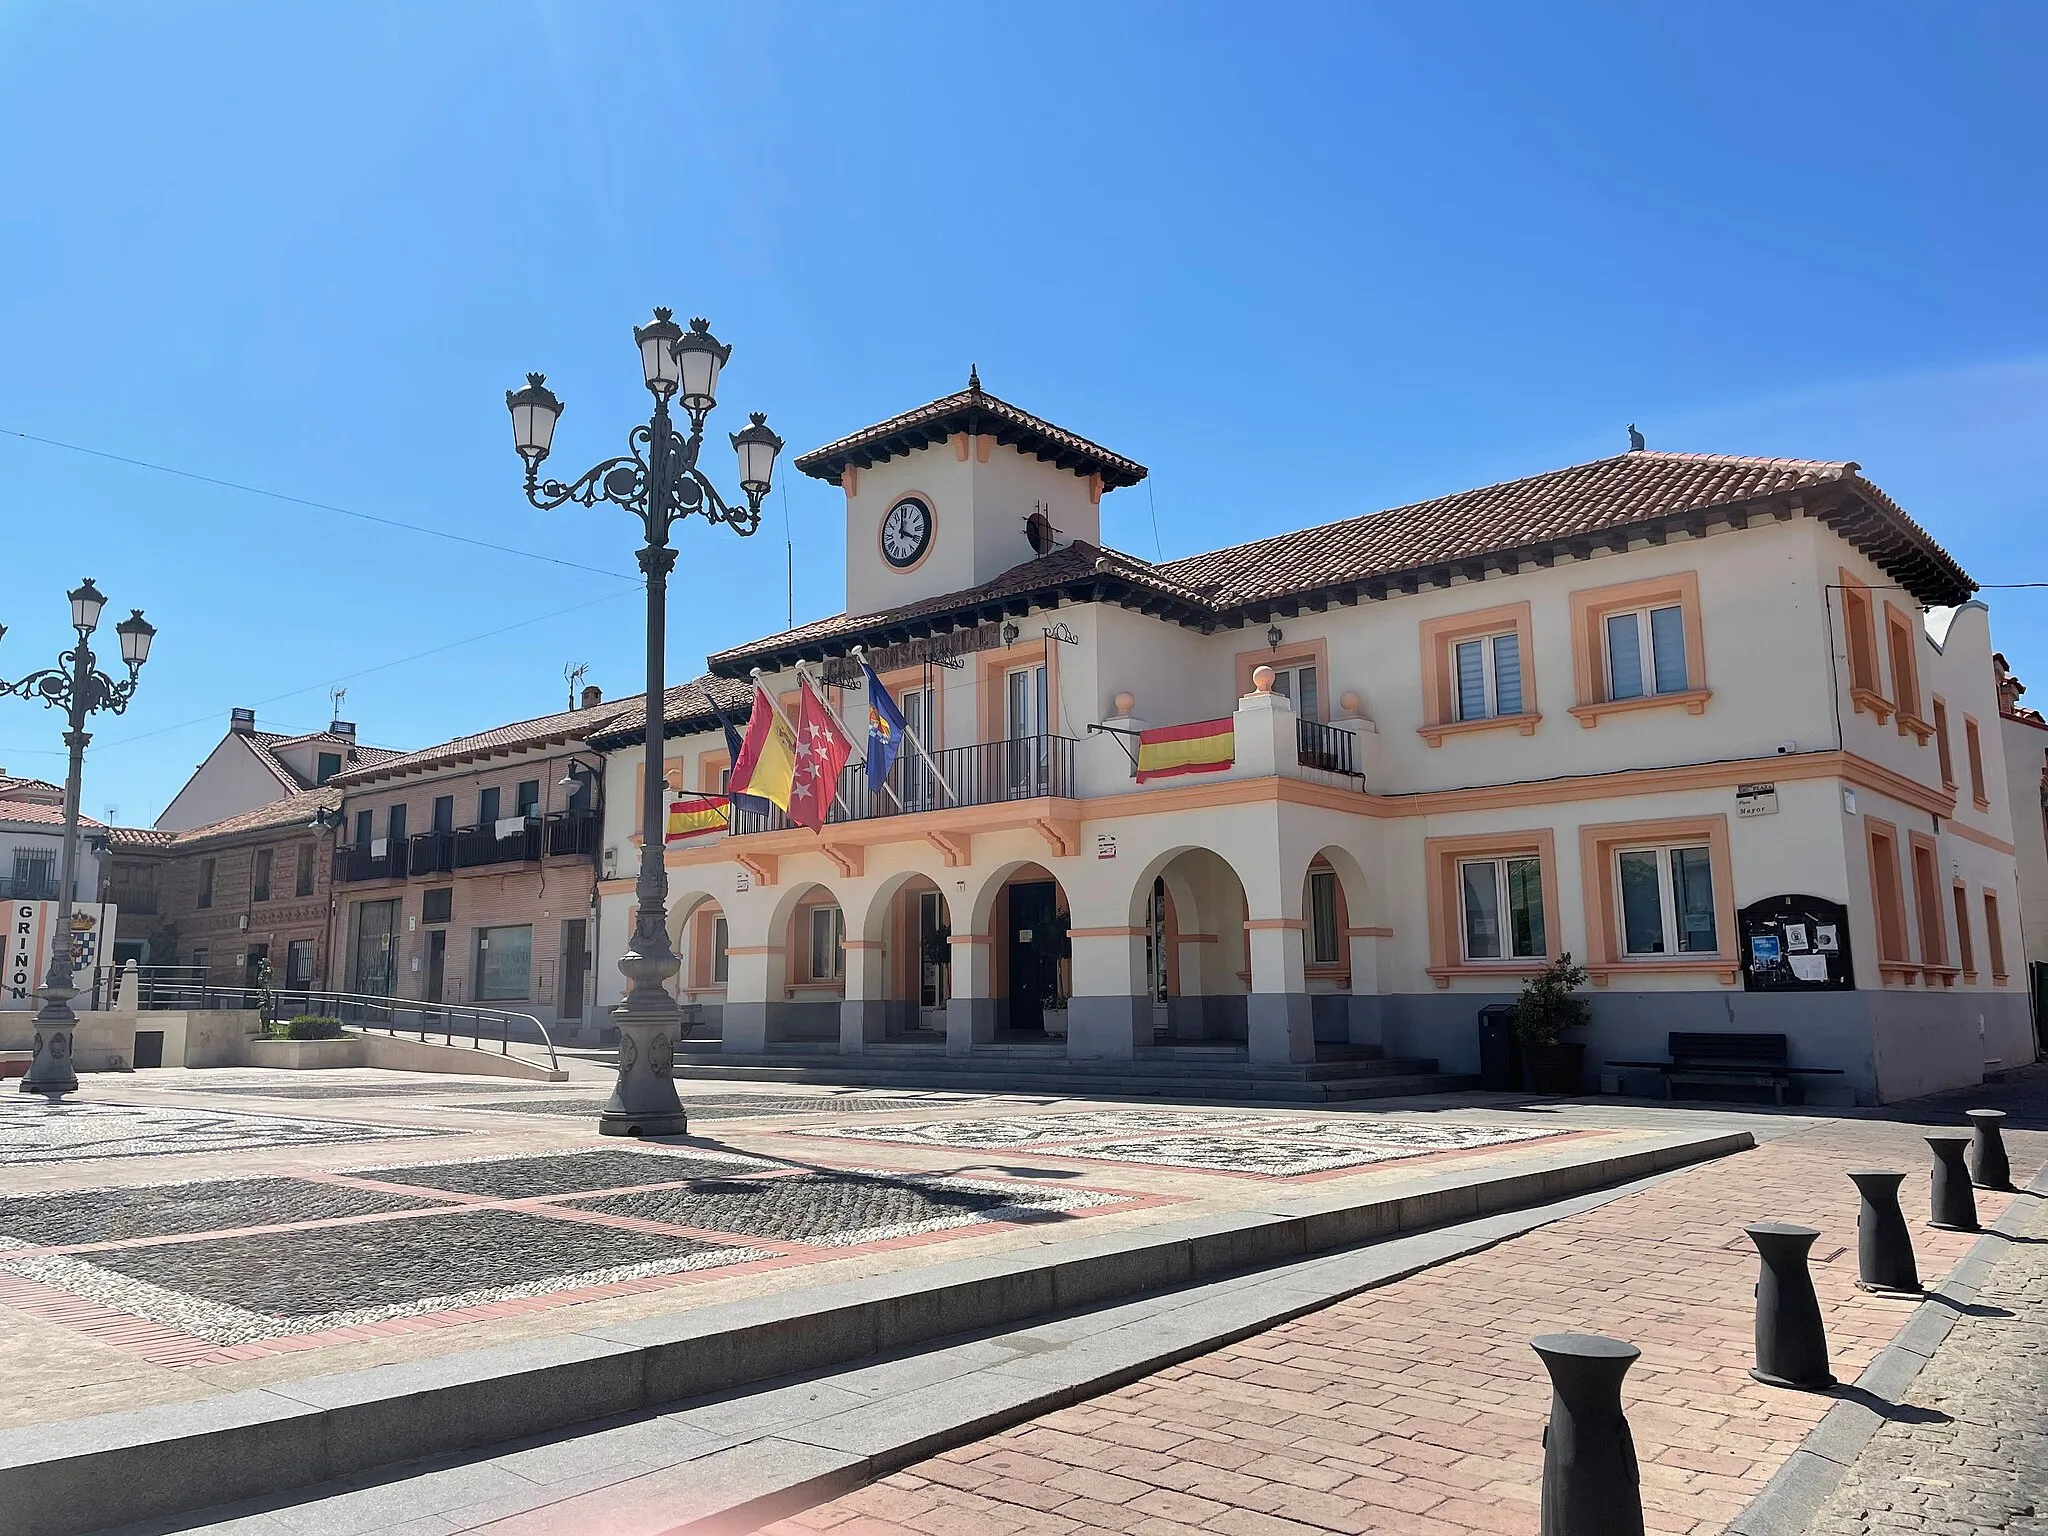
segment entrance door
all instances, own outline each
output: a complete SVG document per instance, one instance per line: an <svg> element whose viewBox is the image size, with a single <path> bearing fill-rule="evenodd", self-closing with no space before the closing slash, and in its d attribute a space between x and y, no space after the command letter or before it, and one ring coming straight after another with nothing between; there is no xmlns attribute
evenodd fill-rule
<svg viewBox="0 0 2048 1536"><path fill-rule="evenodd" d="M1054 941L1055 885L1050 881L1013 884L1009 888L1008 954L1010 1026L1014 1031L1044 1031L1043 1009L1058 987L1057 947Z"/></svg>
<svg viewBox="0 0 2048 1536"><path fill-rule="evenodd" d="M906 740L899 749L897 776L900 782L904 809L912 811L932 808L939 792L924 758ZM934 716L932 688L920 687L903 690L897 697L897 704L904 718L907 736L913 735L929 752L938 752L932 727Z"/></svg>
<svg viewBox="0 0 2048 1536"><path fill-rule="evenodd" d="M361 902L357 908L357 927L351 990L361 995L390 996L395 993L399 900Z"/></svg>
<svg viewBox="0 0 2048 1536"><path fill-rule="evenodd" d="M586 920L579 919L565 922L563 928L561 978L557 1012L560 1019L566 1021L581 1021L584 1015L584 993L589 964L586 936Z"/></svg>
<svg viewBox="0 0 2048 1536"><path fill-rule="evenodd" d="M447 934L445 929L434 929L428 931L423 1000L437 1003L443 1000Z"/></svg>
<svg viewBox="0 0 2048 1536"><path fill-rule="evenodd" d="M920 960L919 1009L921 1027L944 1029L943 1014L950 997L950 944L941 941L939 936L946 931L942 895L936 891L924 891L918 897L918 941Z"/></svg>

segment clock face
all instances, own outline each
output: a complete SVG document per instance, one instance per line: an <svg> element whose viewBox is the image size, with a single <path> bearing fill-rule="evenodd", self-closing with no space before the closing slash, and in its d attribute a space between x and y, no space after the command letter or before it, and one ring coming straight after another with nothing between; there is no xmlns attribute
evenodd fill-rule
<svg viewBox="0 0 2048 1536"><path fill-rule="evenodd" d="M892 567L903 569L915 564L928 549L933 531L934 520L930 507L918 497L905 497L896 502L887 513L881 527L880 542L884 557Z"/></svg>

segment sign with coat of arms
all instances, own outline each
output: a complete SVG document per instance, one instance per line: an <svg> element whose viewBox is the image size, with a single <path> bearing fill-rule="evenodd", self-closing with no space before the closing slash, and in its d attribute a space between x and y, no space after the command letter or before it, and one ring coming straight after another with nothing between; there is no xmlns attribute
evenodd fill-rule
<svg viewBox="0 0 2048 1536"><path fill-rule="evenodd" d="M4 904L6 927L0 960L0 1010L34 1009L41 1005L37 993L44 982L57 934L59 903L52 901L12 901ZM113 905L96 903L73 908L69 938L73 967L73 984L83 995L91 992L95 970L110 949L118 909ZM73 1007L90 1006L87 998L80 998Z"/></svg>

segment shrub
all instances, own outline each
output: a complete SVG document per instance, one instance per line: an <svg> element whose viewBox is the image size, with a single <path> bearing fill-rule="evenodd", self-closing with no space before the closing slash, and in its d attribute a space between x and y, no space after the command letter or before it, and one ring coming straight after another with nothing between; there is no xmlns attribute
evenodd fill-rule
<svg viewBox="0 0 2048 1536"><path fill-rule="evenodd" d="M1510 1024L1523 1044L1543 1046L1556 1045L1565 1030L1584 1026L1590 1019L1590 1004L1574 993L1589 979L1585 968L1575 963L1567 951L1526 982L1511 1016Z"/></svg>
<svg viewBox="0 0 2048 1536"><path fill-rule="evenodd" d="M266 1034L273 1038L300 1040L329 1039L342 1037L344 1030L340 1018L313 1014L302 1014L284 1022L274 1021L266 1025Z"/></svg>

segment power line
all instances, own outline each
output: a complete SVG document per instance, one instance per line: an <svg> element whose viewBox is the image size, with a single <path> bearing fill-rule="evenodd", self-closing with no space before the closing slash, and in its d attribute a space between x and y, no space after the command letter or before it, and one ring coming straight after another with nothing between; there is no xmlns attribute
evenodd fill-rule
<svg viewBox="0 0 2048 1536"><path fill-rule="evenodd" d="M1 435L222 488L305 507L486 550L622 580L639 581L628 573L585 565L581 563L348 508L81 445L66 442L15 429L0 427Z"/></svg>

